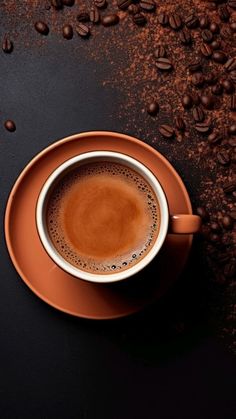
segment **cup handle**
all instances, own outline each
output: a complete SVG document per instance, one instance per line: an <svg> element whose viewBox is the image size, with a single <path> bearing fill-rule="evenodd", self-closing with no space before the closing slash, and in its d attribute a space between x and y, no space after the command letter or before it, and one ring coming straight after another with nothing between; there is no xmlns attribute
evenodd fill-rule
<svg viewBox="0 0 236 419"><path fill-rule="evenodd" d="M168 233L173 234L190 234L195 233L199 231L201 226L201 219L198 215L186 214L177 214L173 215L170 215L169 226Z"/></svg>

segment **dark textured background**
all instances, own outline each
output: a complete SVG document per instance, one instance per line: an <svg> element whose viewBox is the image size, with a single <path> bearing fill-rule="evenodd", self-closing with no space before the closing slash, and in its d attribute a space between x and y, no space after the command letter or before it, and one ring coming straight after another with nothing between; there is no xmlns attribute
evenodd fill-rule
<svg viewBox="0 0 236 419"><path fill-rule="evenodd" d="M5 247L2 224L0 247L1 260L0 273L0 417L5 418L51 418L118 419L169 418L204 419L219 418L230 419L235 417L235 361L216 337L217 321L208 306L207 269L201 259L201 244L195 241L194 249L186 272L173 289L158 303L144 312L127 319L108 322L95 322L76 319L60 313L45 304L29 291L14 270ZM70 134L88 130L109 130L124 131L124 124L117 116L117 108L123 99L120 93L109 88L102 88L102 79L110 71L108 63L98 66L87 58L84 48L76 55L71 43L58 43L52 35L41 49L19 44L10 56L0 53L0 161L1 220L3 220L6 200L12 186L19 173L34 155L54 141ZM4 131L3 123L6 118L14 119L18 128L15 134ZM191 183L190 191L193 198L195 185ZM185 172L184 167L178 167L181 173ZM219 296L215 304L220 304Z"/></svg>

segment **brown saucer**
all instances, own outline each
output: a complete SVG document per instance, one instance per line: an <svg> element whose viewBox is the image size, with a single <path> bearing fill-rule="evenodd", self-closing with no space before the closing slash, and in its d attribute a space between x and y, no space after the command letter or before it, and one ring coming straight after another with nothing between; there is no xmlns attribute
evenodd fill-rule
<svg viewBox="0 0 236 419"><path fill-rule="evenodd" d="M19 176L10 194L6 209L5 222L5 233L8 250L13 263L17 271L23 280L36 295L52 306L64 312L80 317L95 319L109 319L121 317L136 312L163 295L176 280L183 269L191 247L192 241L192 235L168 235L162 250L149 267L139 275L123 283L110 286L85 282L67 274L53 263L43 248L37 233L35 221L35 208L38 195L43 184L49 175L55 168L66 160L80 153L97 150L110 150L124 153L139 160L144 164L157 176L165 191L171 213L192 213L190 200L184 184L174 169L166 159L150 146L136 139L126 135L110 132L88 132L68 137L53 144L34 157Z"/></svg>

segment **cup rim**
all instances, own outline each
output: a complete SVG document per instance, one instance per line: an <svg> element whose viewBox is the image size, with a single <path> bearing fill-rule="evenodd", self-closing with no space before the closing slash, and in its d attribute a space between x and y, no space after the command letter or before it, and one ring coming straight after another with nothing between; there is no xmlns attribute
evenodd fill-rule
<svg viewBox="0 0 236 419"><path fill-rule="evenodd" d="M41 243L49 256L61 269L79 279L96 283L109 283L118 282L134 275L147 266L159 252L163 244L167 234L169 221L169 210L166 195L159 181L149 168L138 160L124 153L104 150L102 151L91 151L79 154L67 160L58 166L49 176L44 183L39 194L36 205L36 226ZM137 263L129 268L120 272L101 274L90 273L76 267L65 260L55 248L48 234L44 214L48 196L52 187L63 173L67 169L80 163L82 165L89 161L98 159L102 160L108 158L123 164L127 163L127 165L137 171L151 186L158 200L161 214L159 232L155 242L149 252Z"/></svg>

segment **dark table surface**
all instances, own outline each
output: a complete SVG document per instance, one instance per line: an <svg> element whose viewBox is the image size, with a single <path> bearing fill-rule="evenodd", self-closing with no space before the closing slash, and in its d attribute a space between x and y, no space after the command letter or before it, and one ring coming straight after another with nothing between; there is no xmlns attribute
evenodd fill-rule
<svg viewBox="0 0 236 419"><path fill-rule="evenodd" d="M208 305L210 289L207 285L207 269L201 257L201 243L195 242L191 258L185 273L175 286L162 300L143 312L126 319L116 321L96 322L77 319L61 313L43 303L27 288L15 271L9 258L5 244L2 221L0 244L1 263L0 278L0 417L5 418L84 418L88 419L153 418L219 418L230 419L235 417L235 381L236 373L235 360L216 336L217 322L212 321L213 314ZM117 116L117 108L124 98L118 90L102 86L103 75L110 71L108 63L104 63L102 67L87 58L84 48L76 55L72 44L60 42L52 35L39 49L32 45L25 48L22 41L11 55L0 54L0 161L1 219L3 220L7 197L15 180L23 168L35 154L56 140L74 133L91 130L112 130L125 132L124 122ZM14 135L5 131L3 121L9 118L16 122L17 129ZM194 184L190 184L190 192L194 197ZM184 165L177 168L185 175ZM1 36L9 22L5 23ZM129 134L139 135L135 130ZM216 305L221 303L218 298Z"/></svg>

